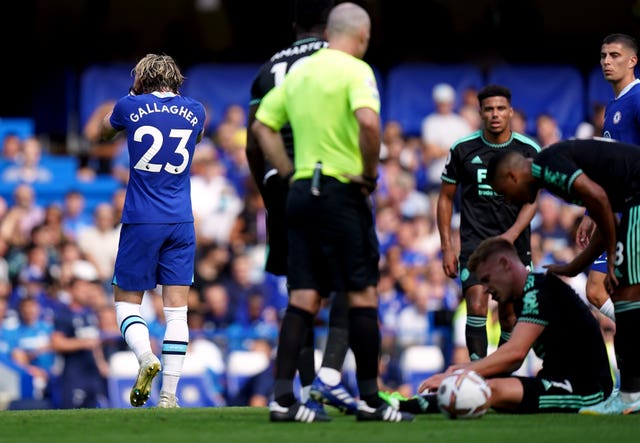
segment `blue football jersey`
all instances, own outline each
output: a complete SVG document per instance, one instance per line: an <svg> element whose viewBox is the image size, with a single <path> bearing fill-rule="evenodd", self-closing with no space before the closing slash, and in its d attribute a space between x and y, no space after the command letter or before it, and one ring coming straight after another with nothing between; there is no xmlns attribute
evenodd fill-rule
<svg viewBox="0 0 640 443"><path fill-rule="evenodd" d="M205 119L205 109L201 103L190 98L170 93L156 93L134 96L129 94L116 102L110 121L115 130L125 130L127 134L127 142L130 161L130 174L121 223L174 223L193 222L190 183L190 169L198 135L202 132Z"/></svg>
<svg viewBox="0 0 640 443"><path fill-rule="evenodd" d="M606 107L603 133L604 137L613 139L618 141L640 145L640 81L636 80L626 88L619 97L610 101Z"/></svg>

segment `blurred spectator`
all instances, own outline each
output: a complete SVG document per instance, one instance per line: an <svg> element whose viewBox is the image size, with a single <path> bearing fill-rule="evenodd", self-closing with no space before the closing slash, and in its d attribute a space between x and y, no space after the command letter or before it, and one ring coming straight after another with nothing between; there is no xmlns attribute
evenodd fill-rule
<svg viewBox="0 0 640 443"><path fill-rule="evenodd" d="M474 87L468 87L463 92L459 113L467 122L472 130L473 131L479 130L483 124L480 116L480 104L477 96L478 92Z"/></svg>
<svg viewBox="0 0 640 443"><path fill-rule="evenodd" d="M226 176L234 186L236 193L243 199L247 190L247 183L253 182L250 172L246 153L246 128L240 128L235 131L230 139L223 158L225 162L226 172Z"/></svg>
<svg viewBox="0 0 640 443"><path fill-rule="evenodd" d="M237 193L240 197L244 196L246 182L251 179L245 152L246 146L246 115L245 108L237 104L229 106L226 110L222 121L216 129L214 138L218 151L220 161L225 165L226 176L233 185Z"/></svg>
<svg viewBox="0 0 640 443"><path fill-rule="evenodd" d="M430 295L429 306L429 310L433 317L432 343L440 347L445 361L445 367L451 364L455 347L453 341L453 317L462 296L461 286L446 275L443 268L441 258L429 261L425 275L426 280L431 284L432 291Z"/></svg>
<svg viewBox="0 0 640 443"><path fill-rule="evenodd" d="M43 208L37 204L36 199L35 192L32 186L28 184L18 184L13 193L13 198L14 202L1 222L0 227L0 234L5 241L11 246L16 247L24 247L30 239L31 231L35 226L43 222L45 213Z"/></svg>
<svg viewBox="0 0 640 443"><path fill-rule="evenodd" d="M249 350L254 352L263 353L267 356L269 362L268 366L257 374L250 377L247 381L243 383L242 387L236 395L228 399L228 406L240 406L263 407L267 406L272 395L274 380L274 373L272 353L272 348L268 341L264 340L254 340Z"/></svg>
<svg viewBox="0 0 640 443"><path fill-rule="evenodd" d="M221 151L223 160L226 160L226 156L230 147L234 144L233 138L237 135L237 131L246 130L246 115L245 108L238 104L231 104L225 111L222 121L215 130L214 141L216 145Z"/></svg>
<svg viewBox="0 0 640 443"><path fill-rule="evenodd" d="M9 133L5 135L3 140L1 156L2 160L15 163L19 162L20 158L22 154L22 143L21 139L19 135L14 133Z"/></svg>
<svg viewBox="0 0 640 443"><path fill-rule="evenodd" d="M397 317L396 338L396 344L400 353L408 347L415 345L428 345L432 344L431 330L433 326L429 308L430 296L432 289L431 283L421 278L419 278L412 287L414 288L406 296L412 302L402 308Z"/></svg>
<svg viewBox="0 0 640 443"><path fill-rule="evenodd" d="M230 243L233 250L242 251L248 247L266 243L266 212L263 200L254 181L250 179L247 183L247 191L245 194L243 208L236 220L230 233Z"/></svg>
<svg viewBox="0 0 640 443"><path fill-rule="evenodd" d="M36 226L32 229L30 246L40 246L46 253L46 263L44 265L47 270L50 264L57 263L59 259L58 254L58 243L55 242L57 238L53 230L45 223Z"/></svg>
<svg viewBox="0 0 640 443"><path fill-rule="evenodd" d="M385 255L390 247L397 243L397 233L400 222L400 215L398 211L387 203L382 205L378 205L376 213L376 231L379 241L379 249L382 261L381 265L384 265L385 259Z"/></svg>
<svg viewBox="0 0 640 443"><path fill-rule="evenodd" d="M561 218L562 201L547 192L541 192L538 198L538 211L532 223L532 245L539 244L541 249L547 257L546 261L554 261L558 254L561 254L563 249L569 247L569 234L563 227L560 222Z"/></svg>
<svg viewBox="0 0 640 443"><path fill-rule="evenodd" d="M0 298L0 358L4 358L9 359L11 355L11 347L12 349L11 341L18 325L18 321L17 316L12 314L9 310L9 304L7 295Z"/></svg>
<svg viewBox="0 0 640 443"><path fill-rule="evenodd" d="M524 111L518 108L514 108L513 115L511 119L511 130L524 135L528 135L527 126L527 117Z"/></svg>
<svg viewBox="0 0 640 443"><path fill-rule="evenodd" d="M90 216L85 212L86 202L86 197L79 191L71 189L64 194L63 205L63 216L62 223L64 231L69 238L76 240L81 229L92 226L93 223Z"/></svg>
<svg viewBox="0 0 640 443"><path fill-rule="evenodd" d="M2 181L10 183L14 182L31 183L46 183L53 181L53 175L50 169L41 164L42 148L39 140L34 137L29 137L22 142L22 155L2 172Z"/></svg>
<svg viewBox="0 0 640 443"><path fill-rule="evenodd" d="M209 333L218 335L226 332L227 328L231 326L235 320L235 315L231 308L229 295L225 286L218 284L209 284L203 287L202 292L203 301L202 305L203 321L203 328ZM223 343L219 343L224 349L228 348L226 338Z"/></svg>
<svg viewBox="0 0 640 443"><path fill-rule="evenodd" d="M441 325L450 323L450 317L459 304L461 296L461 286L454 280L449 278L445 273L442 265L442 261L439 257L432 260L427 264L427 268L424 277L431 283L432 287L430 302L430 310L437 311L443 311L441 315L449 316L449 319L435 319Z"/></svg>
<svg viewBox="0 0 640 443"><path fill-rule="evenodd" d="M382 267L380 274L380 278L378 283L379 305L378 311L380 320L382 340L381 343L381 354L390 356L395 353L397 329L398 327L398 317L399 313L407 304L403 293L397 285L395 280L387 267Z"/></svg>
<svg viewBox="0 0 640 443"><path fill-rule="evenodd" d="M117 352L129 350L128 346L123 338L117 323L115 308L112 303L105 303L96 311L101 342L102 352L105 360L108 362L111 356Z"/></svg>
<svg viewBox="0 0 640 443"><path fill-rule="evenodd" d="M191 193L193 212L195 220L196 236L199 245L214 242L222 244L229 244L231 231L236 219L243 207L243 202L238 196L233 185L225 176L225 169L221 163L215 156L215 151L210 151L207 156L203 156L198 159L203 162L201 174L191 176Z"/></svg>
<svg viewBox="0 0 640 443"><path fill-rule="evenodd" d="M416 184L414 176L408 172L401 170L387 183L388 189L388 201L391 206L397 209L402 216L407 218L411 218L422 215L426 215L431 214L430 201L426 194L416 189Z"/></svg>
<svg viewBox="0 0 640 443"><path fill-rule="evenodd" d="M560 141L562 137L561 131L555 119L551 115L543 113L536 118L536 138L541 148L548 146L553 143Z"/></svg>
<svg viewBox="0 0 640 443"><path fill-rule="evenodd" d="M148 326L152 351L157 355L161 354L166 326L166 320L164 311L164 307L162 295L162 287L158 284L154 289L146 291L143 296L143 302L141 306L145 306L148 302L150 306L151 312L143 314L143 318L147 321Z"/></svg>
<svg viewBox="0 0 640 443"><path fill-rule="evenodd" d="M466 121L470 128L471 132L478 130L482 127L482 120L479 113L479 108L471 105L466 105L461 107L459 113L462 118Z"/></svg>
<svg viewBox="0 0 640 443"><path fill-rule="evenodd" d="M94 211L94 223L93 225L80 228L77 239L78 244L86 259L93 263L98 271L100 279L105 287L110 292L111 281L113 273L118 247L120 228L115 226L115 212L113 207L109 202L104 202L97 205Z"/></svg>
<svg viewBox="0 0 640 443"><path fill-rule="evenodd" d="M75 408L97 408L106 403L106 395L103 377L108 376L108 368L102 352L98 321L95 312L92 308L95 293L92 285L100 286L97 271L88 262L78 261L73 265L73 274L68 290L71 298L69 304L60 309L55 318L52 340L53 349L63 357L64 365L61 375L59 396L60 402L59 406L64 409Z"/></svg>
<svg viewBox="0 0 640 443"><path fill-rule="evenodd" d="M63 215L62 207L56 203L52 203L45 207L45 211L43 223L42 225L46 227L51 238L52 243L57 246L63 243L67 238L66 234L62 225Z"/></svg>
<svg viewBox="0 0 640 443"><path fill-rule="evenodd" d="M196 375L204 379L207 387L206 392L206 396L212 401L215 406L226 406L226 400L224 397L224 355L221 349L213 342L209 338L203 324L203 314L190 308L188 314L187 318L190 337L183 370L183 374Z"/></svg>
<svg viewBox="0 0 640 443"><path fill-rule="evenodd" d="M242 325L244 329L243 335L250 340L265 340L272 346L276 346L277 342L279 329L278 318L278 314L275 308L266 304L265 295L261 292L254 292L248 295L247 304L247 316L246 323Z"/></svg>
<svg viewBox="0 0 640 443"><path fill-rule="evenodd" d="M16 310L22 300L26 298L34 298L40 306L40 310L41 318L48 321L52 321L61 304L54 294L49 293L48 288L50 281L48 270L49 265L46 251L40 246L32 245L27 249L26 256L26 261L19 274L17 283L14 287L10 300L10 306Z"/></svg>
<svg viewBox="0 0 640 443"><path fill-rule="evenodd" d="M605 113L605 105L598 103L594 103L592 111L592 115L589 121L585 121L579 124L576 130L575 137L579 139L584 139L603 136L604 121Z"/></svg>
<svg viewBox="0 0 640 443"><path fill-rule="evenodd" d="M69 297L67 290L70 283L73 277L73 266L75 262L84 258L77 243L71 240L66 240L58 246L58 261L49 265L49 273L52 279L53 287L51 288L52 296L55 295L55 298L64 303L68 303Z"/></svg>
<svg viewBox="0 0 640 443"><path fill-rule="evenodd" d="M203 246L197 250L197 254L195 266L193 288L197 290L201 296L201 300L204 300L203 293L204 287L210 284L221 281L229 276L229 269L231 258L230 249L226 246L215 243L211 243Z"/></svg>
<svg viewBox="0 0 640 443"><path fill-rule="evenodd" d="M428 166L430 184L435 185L440 183L440 176L450 149L455 141L471 133L472 129L464 118L454 111L456 95L455 90L451 85L444 83L439 83L432 89L432 95L436 110L423 119L421 136L425 147L425 156Z"/></svg>
<svg viewBox="0 0 640 443"><path fill-rule="evenodd" d="M400 223L397 233L397 245L391 247L399 249L399 257L406 272L412 275L422 275L426 271L427 265L431 258L417 247L416 238L417 234L416 227L412 218L405 218Z"/></svg>
<svg viewBox="0 0 640 443"><path fill-rule="evenodd" d="M19 366L26 370L34 379L34 398L42 398L47 395L46 390L53 373L55 361L55 354L52 349L51 342L51 335L53 331L53 323L41 319L41 308L36 298L26 297L21 300L18 306L19 324L12 337L11 344L11 359Z"/></svg>
<svg viewBox="0 0 640 443"><path fill-rule="evenodd" d="M230 298L230 309L234 314L235 321L246 324L248 323L248 301L251 294L258 293L265 294L266 290L261 283L256 281L256 275L253 260L249 254L243 253L234 256L231 260L231 272L229 277L221 282L225 287Z"/></svg>
<svg viewBox="0 0 640 443"><path fill-rule="evenodd" d="M427 257L430 261L437 257L440 253L440 242L439 233L434 219L431 212L427 214L419 214L412 219L415 234L414 245L415 250Z"/></svg>
<svg viewBox="0 0 640 443"><path fill-rule="evenodd" d="M382 144L389 144L391 141L404 138L404 133L403 129L401 125L398 121L394 120L389 120L384 124L382 138Z"/></svg>
<svg viewBox="0 0 640 443"><path fill-rule="evenodd" d="M9 264L7 260L7 257L9 250L7 242L0 238L0 286L6 283L10 284L10 273ZM0 287L0 298L5 296L4 289Z"/></svg>
<svg viewBox="0 0 640 443"><path fill-rule="evenodd" d="M124 186L128 185L130 174L130 160L128 147L125 138L120 145L111 160L111 164L110 168L112 177L119 181Z"/></svg>
<svg viewBox="0 0 640 443"><path fill-rule="evenodd" d="M90 147L88 152L82 160L81 164L85 163L93 169L98 174L112 174L112 165L113 159L124 149L126 152L126 136L122 134L116 135L113 139L106 141L100 140L100 130L101 124L104 118L113 108L115 101L110 100L103 103L95 109L87 121L83 129L83 134L90 143ZM115 176L116 178L122 180L128 180L128 169L125 173L125 177L117 175L125 171L117 170ZM127 94L124 90L122 95Z"/></svg>

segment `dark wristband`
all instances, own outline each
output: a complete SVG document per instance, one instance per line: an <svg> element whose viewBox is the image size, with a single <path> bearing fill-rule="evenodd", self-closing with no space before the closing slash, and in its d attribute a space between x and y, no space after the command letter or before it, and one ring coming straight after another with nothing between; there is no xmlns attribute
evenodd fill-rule
<svg viewBox="0 0 640 443"><path fill-rule="evenodd" d="M373 177L369 176L362 174L364 175L360 175L365 182L365 187L369 190L367 191L372 192L376 189L378 176Z"/></svg>

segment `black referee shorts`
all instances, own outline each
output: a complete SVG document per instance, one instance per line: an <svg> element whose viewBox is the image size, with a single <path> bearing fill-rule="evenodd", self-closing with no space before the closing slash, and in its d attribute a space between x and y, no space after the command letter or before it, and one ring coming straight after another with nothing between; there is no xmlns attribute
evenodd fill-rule
<svg viewBox="0 0 640 443"><path fill-rule="evenodd" d="M290 289L316 289L322 294L363 289L377 284L379 276L378 268L379 254L373 214L367 197L362 194L359 186L343 183L331 177L322 176L319 196L312 195L310 191L310 179L296 180L290 188L287 204L287 213L289 253L287 278Z"/></svg>
<svg viewBox="0 0 640 443"><path fill-rule="evenodd" d="M268 246L265 270L272 274L282 276L287 274L287 254L288 248L286 214L286 206L288 191L288 186L283 179L276 174L267 178L264 188L264 193L263 198L267 214L266 223L268 240L267 245Z"/></svg>

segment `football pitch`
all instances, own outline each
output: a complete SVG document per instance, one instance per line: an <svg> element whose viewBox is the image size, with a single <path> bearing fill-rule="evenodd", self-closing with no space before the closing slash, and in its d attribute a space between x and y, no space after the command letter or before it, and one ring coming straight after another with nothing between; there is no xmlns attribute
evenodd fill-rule
<svg viewBox="0 0 640 443"><path fill-rule="evenodd" d="M317 442L356 443L397 442L446 443L450 442L481 443L612 442L640 442L640 415L603 417L583 416L575 414L547 414L516 416L490 412L480 419L462 420L450 420L439 414L419 415L413 423L356 422L353 416L346 416L331 412L334 421L327 423L269 423L267 408L227 407L223 408L201 408L163 409L152 408L124 409L0 411L0 441L8 443L65 442L73 443L106 442L159 443L163 442L208 443L306 443Z"/></svg>

